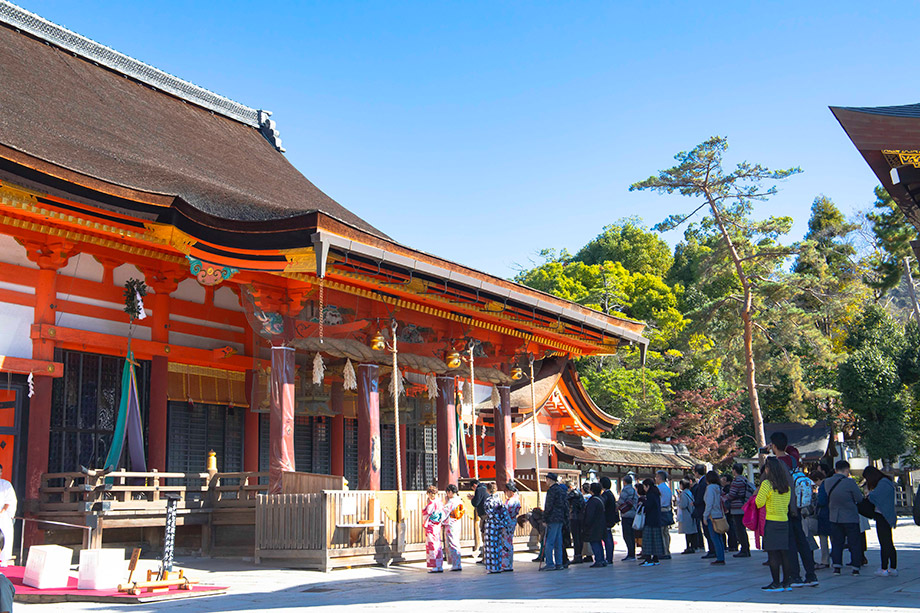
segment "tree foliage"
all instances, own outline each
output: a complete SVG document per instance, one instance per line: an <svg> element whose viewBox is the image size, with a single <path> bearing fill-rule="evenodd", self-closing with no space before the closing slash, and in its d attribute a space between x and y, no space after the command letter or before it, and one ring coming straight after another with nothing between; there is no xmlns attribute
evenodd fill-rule
<svg viewBox="0 0 920 613"><path fill-rule="evenodd" d="M745 418L739 407L740 392L727 397L718 397L713 388L696 390L681 390L676 392L674 396L668 403L669 418L656 428L653 435L655 440L685 444L693 456L720 466L739 452L739 435L736 431L736 427Z"/></svg>
<svg viewBox="0 0 920 613"><path fill-rule="evenodd" d="M580 249L572 259L590 265L601 264L605 262L618 262L631 273L641 273L664 277L671 267L673 258L670 246L655 233L649 232L639 218L631 217L605 227L601 233Z"/></svg>

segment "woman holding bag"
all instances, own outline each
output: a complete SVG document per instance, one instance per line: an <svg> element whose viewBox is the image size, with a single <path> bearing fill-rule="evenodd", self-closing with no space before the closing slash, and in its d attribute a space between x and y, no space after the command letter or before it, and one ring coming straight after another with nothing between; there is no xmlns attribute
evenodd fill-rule
<svg viewBox="0 0 920 613"><path fill-rule="evenodd" d="M768 552L768 561L773 582L761 589L768 592L792 591L789 585L792 571L789 547L789 534L788 515L791 496L791 485L787 476L788 472L775 456L767 457L762 474L762 480L755 501L756 507L767 509L762 548ZM780 580L780 568L784 577Z"/></svg>
<svg viewBox="0 0 920 613"><path fill-rule="evenodd" d="M710 564L720 566L725 565L725 547L723 535L727 530L727 521L721 504L722 488L720 475L715 471L711 469L706 475L706 481L707 485L704 496L705 507L703 514L703 524L708 530L715 549L716 559ZM718 531L715 526L716 522L726 527L725 531Z"/></svg>

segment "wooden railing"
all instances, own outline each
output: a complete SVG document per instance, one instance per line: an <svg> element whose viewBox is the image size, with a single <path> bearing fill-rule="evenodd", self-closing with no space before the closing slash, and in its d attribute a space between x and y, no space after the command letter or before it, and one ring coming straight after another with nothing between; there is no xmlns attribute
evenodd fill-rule
<svg viewBox="0 0 920 613"><path fill-rule="evenodd" d="M259 496L256 505L256 562L266 559L284 559L285 563L323 570L366 563L386 563L424 557L425 538L421 512L428 501L425 492L411 491L403 493L403 521L401 525L396 522L396 491L352 491L328 490L317 494L287 494ZM478 518L463 492L462 497L466 512L461 522L461 544L471 546L478 527ZM532 547L537 543L528 524L515 530L515 541L520 546ZM522 505L521 513L527 513L536 504L536 492L523 492L519 495Z"/></svg>
<svg viewBox="0 0 920 613"><path fill-rule="evenodd" d="M144 512L158 513L165 510L167 498L177 498L179 510L230 507L245 507L254 508L257 494L267 492L267 486L258 482L267 473L249 472L227 473L196 473L140 472L118 471L107 473L100 471L65 473L47 473L42 476L38 511L42 514Z"/></svg>

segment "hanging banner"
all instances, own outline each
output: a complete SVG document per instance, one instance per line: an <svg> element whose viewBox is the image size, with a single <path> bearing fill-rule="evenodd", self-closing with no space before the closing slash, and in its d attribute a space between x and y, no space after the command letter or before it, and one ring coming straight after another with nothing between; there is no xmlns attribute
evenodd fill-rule
<svg viewBox="0 0 920 613"><path fill-rule="evenodd" d="M135 472L147 472L137 384L133 353L129 352L126 358L123 372L121 390L121 399L111 446L105 462L104 470L109 471L115 470L119 467L127 438L128 450L131 470Z"/></svg>

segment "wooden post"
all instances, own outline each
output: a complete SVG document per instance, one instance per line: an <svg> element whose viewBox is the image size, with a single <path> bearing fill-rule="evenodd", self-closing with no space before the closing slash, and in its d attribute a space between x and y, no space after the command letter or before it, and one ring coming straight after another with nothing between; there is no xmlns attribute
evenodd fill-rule
<svg viewBox="0 0 920 613"><path fill-rule="evenodd" d="M455 401L456 394L454 377L440 376L437 380L438 394L436 400L436 417L437 421L436 438L439 460L437 464L439 489L444 490L448 484L457 485L459 478L458 451L456 426Z"/></svg>
<svg viewBox="0 0 920 613"><path fill-rule="evenodd" d="M497 386L500 400L499 406L493 409L496 482L499 487L504 489L506 484L514 478L514 449L511 432L510 393L510 386Z"/></svg>
<svg viewBox="0 0 920 613"><path fill-rule="evenodd" d="M357 371L358 395L358 457L359 465L358 490L380 490L381 448L378 379L378 366L374 364L359 364Z"/></svg>
<svg viewBox="0 0 920 613"><path fill-rule="evenodd" d="M345 454L344 443L344 391L343 382L334 380L331 387L330 408L334 414L331 420L331 474L338 476L344 476L344 458Z"/></svg>

